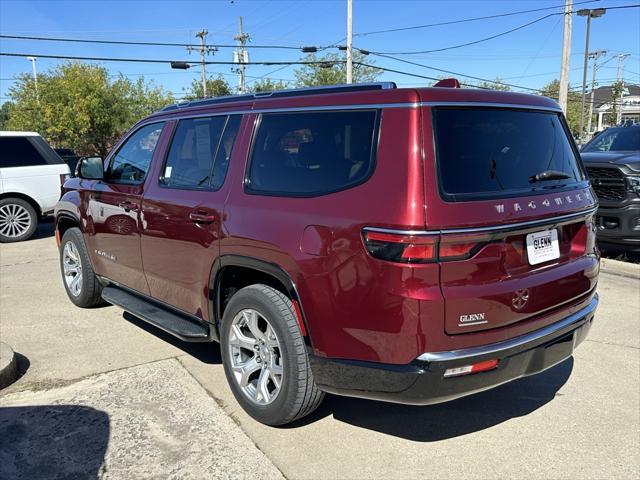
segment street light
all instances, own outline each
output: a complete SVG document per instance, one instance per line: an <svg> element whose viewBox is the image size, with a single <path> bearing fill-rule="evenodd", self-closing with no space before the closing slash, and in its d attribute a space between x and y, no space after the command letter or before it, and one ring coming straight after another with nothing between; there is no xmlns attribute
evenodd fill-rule
<svg viewBox="0 0 640 480"><path fill-rule="evenodd" d="M26 58L28 59L27 60L31 61L32 65L32 69L34 81L36 97L38 105L40 104L39 100L38 85L37 80L36 61L36 57L30 56Z"/></svg>
<svg viewBox="0 0 640 480"><path fill-rule="evenodd" d="M591 18L598 18L604 15L606 12L606 8L599 8L595 9L582 9L577 11L578 16L587 16L586 39L584 57L582 90L580 120L579 131L579 141L581 141L583 137L585 103L586 97L586 92L587 72L589 53L589 46L590 28Z"/></svg>

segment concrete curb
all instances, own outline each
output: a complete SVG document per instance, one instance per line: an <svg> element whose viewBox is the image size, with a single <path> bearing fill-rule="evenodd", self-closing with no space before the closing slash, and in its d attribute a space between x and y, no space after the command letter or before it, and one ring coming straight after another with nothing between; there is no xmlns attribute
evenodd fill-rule
<svg viewBox="0 0 640 480"><path fill-rule="evenodd" d="M602 272L625 277L637 279L640 279L640 264L636 264L607 258L601 258L600 266Z"/></svg>
<svg viewBox="0 0 640 480"><path fill-rule="evenodd" d="M10 346L0 341L0 389L1 389L9 385L15 381L18 374L16 355Z"/></svg>

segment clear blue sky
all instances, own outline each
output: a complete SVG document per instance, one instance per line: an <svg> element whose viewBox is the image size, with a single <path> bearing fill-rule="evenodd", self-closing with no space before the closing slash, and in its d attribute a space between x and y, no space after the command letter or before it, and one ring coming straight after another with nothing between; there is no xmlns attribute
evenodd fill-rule
<svg viewBox="0 0 640 480"><path fill-rule="evenodd" d="M346 0L310 0L124 1L0 0L0 30L2 34L167 42L195 42L194 33L203 28L209 29L208 43L232 43L237 30L238 15L244 17L245 31L251 34L252 44L311 45L329 45L342 40L346 34ZM372 51L399 51L435 49L476 40L505 31L561 9L531 13L481 21L375 35L358 35L366 32L561 5L565 0L449 0L397 1L354 0L354 45ZM561 15L556 15L514 33L472 46L436 53L401 57L419 63L491 79L498 76L511 83L536 88L559 76L559 69L563 28ZM605 49L612 54L631 53L625 62L623 74L626 82L640 83L640 8L608 11L605 16L592 21L590 50ZM197 54L189 55L183 48L78 44L0 39L0 51L34 54L50 54L196 60ZM121 73L134 78L141 74L174 93L181 94L199 74L199 67L187 71L171 70L169 65L103 62L113 75ZM573 87L581 84L586 18L574 16L570 80ZM24 58L0 57L0 102L4 101L13 76L30 71L30 63ZM250 60L298 60L303 54L285 50L250 50ZM442 73L381 58L369 57L381 66L437 77ZM640 0L599 0L575 8L592 8L639 4ZM403 86L423 85L427 81L386 72L381 79L394 81ZM614 80L617 60L613 59L599 71L600 84ZM208 66L208 73L224 74L233 86L237 82L229 66ZM277 67L250 66L248 70L249 80L274 71ZM292 80L295 67L288 67L273 73L272 78ZM220 49L210 60L232 60L232 49ZM57 64L58 60L39 59L37 63L40 73Z"/></svg>

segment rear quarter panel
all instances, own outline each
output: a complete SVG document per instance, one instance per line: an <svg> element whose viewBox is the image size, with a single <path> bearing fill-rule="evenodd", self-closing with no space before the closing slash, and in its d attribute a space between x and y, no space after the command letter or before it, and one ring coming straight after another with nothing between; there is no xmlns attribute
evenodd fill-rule
<svg viewBox="0 0 640 480"><path fill-rule="evenodd" d="M24 167L3 168L1 173L2 179L2 189L3 193L20 193L28 196L36 201L43 212L52 211L60 197L60 174L69 174L69 167L65 164L55 164L51 165L47 165Z"/></svg>

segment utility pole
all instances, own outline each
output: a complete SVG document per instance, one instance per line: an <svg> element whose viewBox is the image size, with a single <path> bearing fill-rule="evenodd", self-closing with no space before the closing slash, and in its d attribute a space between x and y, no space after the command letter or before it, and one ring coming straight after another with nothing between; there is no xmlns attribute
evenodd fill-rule
<svg viewBox="0 0 640 480"><path fill-rule="evenodd" d="M37 104L40 105L38 87L37 77L36 62L36 57L30 56L26 59L32 62L32 68L34 83L36 96Z"/></svg>
<svg viewBox="0 0 640 480"><path fill-rule="evenodd" d="M592 18L596 18L600 17L606 13L606 9L602 8L596 9L582 9L577 11L578 16L587 16L586 34L583 71L583 76L581 100L581 105L579 129L578 140L582 144L584 123L585 110L586 92L587 72L589 53L590 24Z"/></svg>
<svg viewBox="0 0 640 480"><path fill-rule="evenodd" d="M346 66L346 83L349 84L353 83L353 61L352 42L353 38L352 25L352 0L347 0L347 31Z"/></svg>
<svg viewBox="0 0 640 480"><path fill-rule="evenodd" d="M618 54L617 57L618 62L617 65L617 76L616 74L617 82L616 82L620 87L620 91L618 99L613 100L618 103L616 118L616 125L620 124L622 120L622 102L624 90L624 82L622 74L622 65L626 57L630 56L630 54Z"/></svg>
<svg viewBox="0 0 640 480"><path fill-rule="evenodd" d="M597 61L599 57L606 55L607 52L604 50L599 50L589 54L589 57L593 59L592 76L589 109L589 113L587 125L587 136L591 133L593 110L594 98L594 93L596 81L596 74L598 66Z"/></svg>
<svg viewBox="0 0 640 480"><path fill-rule="evenodd" d="M562 53L561 68L559 90L559 103L566 116L567 113L568 86L569 82L569 68L571 44L572 14L573 0L565 0L564 20L563 48Z"/></svg>
<svg viewBox="0 0 640 480"><path fill-rule="evenodd" d="M189 46L187 47L189 54L194 50L198 51L201 57L201 77L203 92L203 97L207 97L206 76L206 55L213 53L218 50L217 48L206 45L206 38L208 34L208 30L204 29L196 33L196 37L200 39L200 47Z"/></svg>
<svg viewBox="0 0 640 480"><path fill-rule="evenodd" d="M246 64L249 61L248 52L245 47L250 38L249 34L243 32L243 20L241 15L239 18L239 34L234 38L238 43L238 47L234 52L234 63L238 64L238 67L234 70L238 75L238 93L245 93L246 89L246 78L245 74L246 70Z"/></svg>

